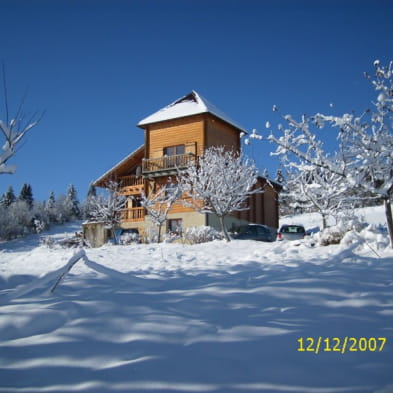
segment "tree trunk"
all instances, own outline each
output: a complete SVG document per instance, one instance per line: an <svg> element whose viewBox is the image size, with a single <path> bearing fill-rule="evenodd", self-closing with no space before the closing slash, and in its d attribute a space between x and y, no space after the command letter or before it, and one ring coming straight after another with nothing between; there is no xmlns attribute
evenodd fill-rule
<svg viewBox="0 0 393 393"><path fill-rule="evenodd" d="M111 227L111 231L115 246L116 245L118 245L119 244L116 234L113 224Z"/></svg>
<svg viewBox="0 0 393 393"><path fill-rule="evenodd" d="M224 220L224 216L219 216L219 219L222 231L226 240L226 241L230 242L231 240L228 233L226 228L225 225Z"/></svg>
<svg viewBox="0 0 393 393"><path fill-rule="evenodd" d="M388 230L390 238L390 244L393 249L393 221L391 205L391 201L389 197L388 197L384 199L385 213L387 222Z"/></svg>
<svg viewBox="0 0 393 393"><path fill-rule="evenodd" d="M322 212L322 222L323 230L327 228L327 221L326 214L323 214Z"/></svg>
<svg viewBox="0 0 393 393"><path fill-rule="evenodd" d="M158 240L157 238L159 244L161 241L161 234L162 224L159 225L158 234Z"/></svg>

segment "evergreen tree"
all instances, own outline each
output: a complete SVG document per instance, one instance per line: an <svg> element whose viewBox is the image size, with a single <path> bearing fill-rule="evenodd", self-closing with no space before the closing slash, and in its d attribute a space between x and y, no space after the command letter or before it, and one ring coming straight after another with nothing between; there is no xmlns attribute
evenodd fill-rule
<svg viewBox="0 0 393 393"><path fill-rule="evenodd" d="M95 186L91 183L89 187L86 199L82 207L83 213L83 218L89 220L93 217L95 209L96 209L97 196L97 192Z"/></svg>
<svg viewBox="0 0 393 393"><path fill-rule="evenodd" d="M45 204L45 208L44 209L48 216L50 222L55 222L57 221L56 208L56 202L54 193L53 190L50 194L48 199Z"/></svg>
<svg viewBox="0 0 393 393"><path fill-rule="evenodd" d="M3 196L1 200L1 203L3 207L8 207L13 203L14 203L16 199L12 186L9 186L8 190L7 191Z"/></svg>
<svg viewBox="0 0 393 393"><path fill-rule="evenodd" d="M67 195L64 201L64 207L67 215L69 219L76 219L80 218L80 211L79 202L77 198L77 193L75 187L71 184L68 189Z"/></svg>
<svg viewBox="0 0 393 393"><path fill-rule="evenodd" d="M34 200L33 197L32 188L30 184L25 183L22 187L21 192L20 190L19 200L24 201L25 201L30 209L32 209Z"/></svg>
<svg viewBox="0 0 393 393"><path fill-rule="evenodd" d="M87 195L87 199L92 198L93 198L97 197L97 193L96 188L93 184L92 182L89 187Z"/></svg>

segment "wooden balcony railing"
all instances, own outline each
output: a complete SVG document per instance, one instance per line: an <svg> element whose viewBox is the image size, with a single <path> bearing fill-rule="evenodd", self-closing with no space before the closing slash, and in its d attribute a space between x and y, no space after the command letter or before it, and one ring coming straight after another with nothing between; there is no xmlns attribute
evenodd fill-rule
<svg viewBox="0 0 393 393"><path fill-rule="evenodd" d="M122 195L127 195L136 194L140 193L143 188L144 184L144 178L141 176L131 175L127 175L129 176L123 176L119 178L120 188L120 192L118 192Z"/></svg>
<svg viewBox="0 0 393 393"><path fill-rule="evenodd" d="M143 221L145 216L145 209L142 207L139 207L135 208L121 209L121 221L124 222L130 222Z"/></svg>
<svg viewBox="0 0 393 393"><path fill-rule="evenodd" d="M182 154L178 155L166 156L150 159L143 159L142 164L142 173L146 174L150 173L159 172L169 172L174 171L178 168L184 168L188 166L194 162L196 158L194 154Z"/></svg>
<svg viewBox="0 0 393 393"><path fill-rule="evenodd" d="M142 185L144 184L144 180L142 176L130 175L126 176L123 176L119 178L120 183L121 187L134 186Z"/></svg>

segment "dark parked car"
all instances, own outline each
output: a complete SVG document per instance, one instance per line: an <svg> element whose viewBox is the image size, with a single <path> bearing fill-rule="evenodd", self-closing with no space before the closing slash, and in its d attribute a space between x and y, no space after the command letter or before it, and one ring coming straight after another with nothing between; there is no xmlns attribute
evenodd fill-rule
<svg viewBox="0 0 393 393"><path fill-rule="evenodd" d="M238 233L231 236L235 239L248 240L254 240L268 242L272 242L276 240L275 235L269 227L264 225L256 224L248 224L240 227Z"/></svg>
<svg viewBox="0 0 393 393"><path fill-rule="evenodd" d="M306 234L306 232L304 226L300 225L282 225L280 229L277 234L277 240L300 240L304 238Z"/></svg>

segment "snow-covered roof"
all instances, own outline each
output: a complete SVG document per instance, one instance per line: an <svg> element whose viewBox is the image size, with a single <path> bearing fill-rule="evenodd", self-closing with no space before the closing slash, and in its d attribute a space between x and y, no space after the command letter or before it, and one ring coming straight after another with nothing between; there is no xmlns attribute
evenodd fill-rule
<svg viewBox="0 0 393 393"><path fill-rule="evenodd" d="M133 159L135 155L144 151L145 146L144 144L138 147L138 148L128 155L114 166L93 182L94 186L102 182L103 181L110 175L123 165L127 163L129 160Z"/></svg>
<svg viewBox="0 0 393 393"><path fill-rule="evenodd" d="M138 126L142 127L146 125L163 121L186 117L198 114L207 113L212 114L235 127L241 131L247 132L242 126L237 123L215 106L195 91L192 92L145 118L138 123Z"/></svg>

